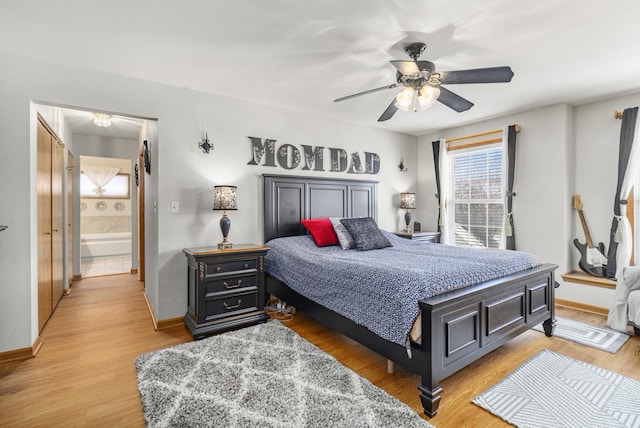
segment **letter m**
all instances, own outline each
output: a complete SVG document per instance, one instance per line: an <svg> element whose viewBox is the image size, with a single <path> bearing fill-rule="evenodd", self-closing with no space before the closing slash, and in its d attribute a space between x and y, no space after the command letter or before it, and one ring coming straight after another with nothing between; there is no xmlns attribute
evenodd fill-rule
<svg viewBox="0 0 640 428"><path fill-rule="evenodd" d="M252 137L247 137L251 140L252 152L252 159L246 164L251 165L259 165L263 157L265 158L264 166L270 166L275 167L275 144L277 140L265 139L262 142L262 138Z"/></svg>

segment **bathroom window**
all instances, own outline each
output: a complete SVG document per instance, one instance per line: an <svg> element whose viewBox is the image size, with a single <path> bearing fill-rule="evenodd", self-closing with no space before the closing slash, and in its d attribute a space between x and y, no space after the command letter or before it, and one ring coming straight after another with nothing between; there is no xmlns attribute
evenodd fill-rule
<svg viewBox="0 0 640 428"><path fill-rule="evenodd" d="M130 175L125 173L119 173L114 176L106 183L99 187L84 173L80 173L80 193L82 198L111 198L128 199L129 197L130 181Z"/></svg>

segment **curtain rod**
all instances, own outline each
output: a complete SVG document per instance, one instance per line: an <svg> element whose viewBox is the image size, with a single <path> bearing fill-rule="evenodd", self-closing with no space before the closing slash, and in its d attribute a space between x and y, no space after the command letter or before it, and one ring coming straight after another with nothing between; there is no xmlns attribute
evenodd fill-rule
<svg viewBox="0 0 640 428"><path fill-rule="evenodd" d="M623 112L619 111L615 110L617 111L614 111L614 115L613 113L615 119L622 119Z"/></svg>
<svg viewBox="0 0 640 428"><path fill-rule="evenodd" d="M463 144L456 145L451 147L447 147L447 150L450 151L458 150L472 147L490 144L499 142L503 141L502 140L501 136L500 138L496 138L479 141Z"/></svg>
<svg viewBox="0 0 640 428"><path fill-rule="evenodd" d="M447 143L459 141L478 137L497 133L501 133L504 129L496 129L494 130L488 131L461 137L450 139L446 139ZM520 132L520 127L518 124L514 124L516 132Z"/></svg>

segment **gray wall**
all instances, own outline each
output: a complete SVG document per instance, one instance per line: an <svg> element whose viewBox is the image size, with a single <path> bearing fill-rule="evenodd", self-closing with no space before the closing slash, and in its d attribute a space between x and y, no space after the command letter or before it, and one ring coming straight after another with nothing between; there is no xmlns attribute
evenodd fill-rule
<svg viewBox="0 0 640 428"><path fill-rule="evenodd" d="M239 190L238 210L230 215L232 223L230 238L235 243L262 243L262 218L261 173L274 173L359 178L353 174L309 171L247 165L251 157L249 136L277 139L279 144L306 145L342 148L349 153L377 152L381 159L380 173L361 178L379 180L379 222L381 227L391 230L401 229L403 212L398 208L399 192L416 190L416 138L302 113L84 69L50 64L35 59L0 53L0 144L10 156L0 156L0 194L6 202L0 205L0 219L10 227L0 238L0 351L30 347L37 336L37 206L35 192L36 151L35 124L36 104L55 104L158 119L150 122L144 137L151 142L152 175L146 175L146 278L145 289L156 318L161 320L184 316L186 309L186 261L181 248L216 245L222 238L218 224L221 213L212 211L212 187L217 184L235 184ZM215 147L211 154L203 154L197 145L206 130ZM396 168L402 154L411 173L402 173ZM170 212L170 201L180 201L181 212L175 215ZM71 141L70 149L78 157L79 143Z"/></svg>
<svg viewBox="0 0 640 428"><path fill-rule="evenodd" d="M452 138L497 128L516 123L522 127L518 135L516 168L514 190L517 194L513 208L517 249L534 253L541 261L559 264L557 279L562 285L555 294L559 298L608 309L613 290L563 281L559 274L578 269L579 254L572 242L575 237L584 242L584 234L576 213L571 204L573 194L580 194L587 219L594 241L602 241L608 249L608 236L613 214L613 203L616 185L620 121L613 118L613 111L640 105L640 94L634 94L596 101L575 107L559 104L516 113L419 137L418 156L421 166L418 176L418 192L422 197L419 206L420 217L434 229L437 221L437 204L432 195L436 192L431 142L439 138Z"/></svg>

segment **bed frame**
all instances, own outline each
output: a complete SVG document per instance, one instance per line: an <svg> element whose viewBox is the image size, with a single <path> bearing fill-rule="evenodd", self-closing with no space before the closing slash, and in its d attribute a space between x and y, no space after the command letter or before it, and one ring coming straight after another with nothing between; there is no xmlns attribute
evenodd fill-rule
<svg viewBox="0 0 640 428"><path fill-rule="evenodd" d="M538 267L420 301L422 329L421 344L411 342L411 359L405 347L383 339L364 327L306 298L271 276L266 276L267 291L330 328L344 334L421 377L419 395L425 414L432 417L437 413L441 392L440 381L499 347L506 342L542 322L545 334L551 336L555 325L554 308L554 273L556 265L544 264ZM277 237L306 234L300 223L301 219L335 216L347 217L368 216L376 218L377 182L369 181L315 178L292 176L264 175L264 242Z"/></svg>

